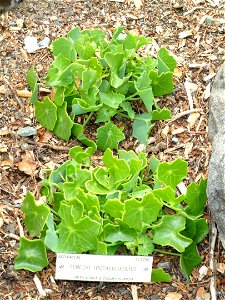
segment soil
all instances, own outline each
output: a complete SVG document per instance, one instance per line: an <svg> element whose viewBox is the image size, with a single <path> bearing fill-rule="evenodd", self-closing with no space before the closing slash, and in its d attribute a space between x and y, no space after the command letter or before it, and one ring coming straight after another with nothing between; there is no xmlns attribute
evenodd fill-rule
<svg viewBox="0 0 225 300"><path fill-rule="evenodd" d="M215 249L215 261L218 266L212 269L209 265L210 258L209 253L210 234L198 248L203 261L201 265L195 268L188 284L179 267L177 258L159 255L154 255L154 264L165 262L169 263L169 272L172 276L172 283L143 284L105 283L101 286L95 282L54 281L55 255L49 254L50 266L36 275L27 271L15 271L13 265L23 228L22 215L20 208L24 196L28 190L38 194L43 176L43 169L55 163L60 164L68 158L68 149L78 143L74 140L64 142L42 128L35 119L33 107L29 100L30 93L26 81L26 73L33 64L40 78L44 77L53 58L50 51L45 48L28 54L24 47L24 38L28 36L36 37L39 41L47 37L52 41L61 35L65 35L71 28L78 26L82 29L100 28L106 31L110 37L114 28L124 24L133 33L155 38L151 50L153 54L158 47L167 47L175 56L178 62L175 72L175 89L173 94L158 99L160 106L166 106L172 110L173 118L169 121L159 122L153 130L151 142L147 148L149 155L154 154L161 160L170 161L180 156L189 163L190 172L188 181L197 181L206 177L210 151L207 135L208 101L210 97L210 87L216 72L225 59L224 35L225 31L225 18L224 1L220 0L170 0L93 0L85 1L65 0L25 1L9 12L8 19L1 20L0 31L0 299L127 299L149 299L153 300L162 299L170 300L175 299L213 299L210 283L213 272L216 276L216 290L218 299L225 299L224 252L218 240ZM37 134L32 137L19 137L16 130L26 126L31 126L37 128ZM126 130L126 141L119 146L125 149L137 149L137 143ZM206 208L205 217L211 223L210 215ZM39 290L35 278L40 280L40 285L43 290ZM199 276L204 268L203 276ZM97 159L102 154L97 153Z"/></svg>

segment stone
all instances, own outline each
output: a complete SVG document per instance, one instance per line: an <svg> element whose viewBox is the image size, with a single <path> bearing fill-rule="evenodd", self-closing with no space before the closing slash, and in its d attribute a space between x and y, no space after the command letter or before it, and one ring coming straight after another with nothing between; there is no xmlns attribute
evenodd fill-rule
<svg viewBox="0 0 225 300"><path fill-rule="evenodd" d="M37 130L34 127L28 126L27 127L19 128L17 132L18 135L22 137L26 137L35 135L37 134Z"/></svg>
<svg viewBox="0 0 225 300"><path fill-rule="evenodd" d="M218 230L220 239L225 250L225 63L223 63L218 72L215 78L212 88L210 101L209 106L209 122L208 126L209 132L209 139L212 144L212 152L209 165L208 184L207 191L209 208L211 212L213 218L217 225Z"/></svg>

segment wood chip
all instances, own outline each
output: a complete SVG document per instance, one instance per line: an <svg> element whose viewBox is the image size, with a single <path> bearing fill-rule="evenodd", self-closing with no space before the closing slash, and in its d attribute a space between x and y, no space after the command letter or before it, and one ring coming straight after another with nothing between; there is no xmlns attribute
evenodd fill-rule
<svg viewBox="0 0 225 300"><path fill-rule="evenodd" d="M44 297L47 296L47 295L45 291L42 286L41 282L37 275L35 274L33 278L33 280L40 295Z"/></svg>
<svg viewBox="0 0 225 300"><path fill-rule="evenodd" d="M181 40L182 39L192 36L193 34L192 30L188 30L190 31L184 31L179 33L178 36Z"/></svg>
<svg viewBox="0 0 225 300"><path fill-rule="evenodd" d="M135 285L131 285L131 289L132 299L134 300L138 300L137 286Z"/></svg>
<svg viewBox="0 0 225 300"><path fill-rule="evenodd" d="M205 63L191 63L190 65L189 63L189 68L202 68L207 66L207 64Z"/></svg>

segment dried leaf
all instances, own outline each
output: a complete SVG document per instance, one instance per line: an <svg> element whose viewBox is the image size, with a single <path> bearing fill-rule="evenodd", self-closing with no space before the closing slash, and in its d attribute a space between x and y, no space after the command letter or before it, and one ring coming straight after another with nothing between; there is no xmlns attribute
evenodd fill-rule
<svg viewBox="0 0 225 300"><path fill-rule="evenodd" d="M32 93L32 92L25 90L18 90L16 91L18 96L20 97L24 97L27 98L31 97Z"/></svg>
<svg viewBox="0 0 225 300"><path fill-rule="evenodd" d="M189 157L190 152L191 153L193 147L193 143L187 143L186 148L185 146L184 157L186 161Z"/></svg>
<svg viewBox="0 0 225 300"><path fill-rule="evenodd" d="M217 263L217 271L221 273L222 274L224 274L225 272L225 263Z"/></svg>
<svg viewBox="0 0 225 300"><path fill-rule="evenodd" d="M0 136L8 135L9 133L9 129L6 127L4 127L0 129Z"/></svg>
<svg viewBox="0 0 225 300"><path fill-rule="evenodd" d="M199 270L199 274L198 281L200 281L207 275L208 269L207 267L203 265L203 267L202 265L200 269Z"/></svg>
<svg viewBox="0 0 225 300"><path fill-rule="evenodd" d="M189 124L189 128L192 128L194 126L200 115L200 113L193 113L191 114L190 114L187 120Z"/></svg>
<svg viewBox="0 0 225 300"><path fill-rule="evenodd" d="M178 128L177 128L171 131L172 135L177 135L182 133L186 131L186 128L180 127Z"/></svg>
<svg viewBox="0 0 225 300"><path fill-rule="evenodd" d="M161 135L164 139L165 138L168 136L169 129L169 125L166 125L164 129L163 127L163 130L161 131Z"/></svg>
<svg viewBox="0 0 225 300"><path fill-rule="evenodd" d="M181 39L188 38L186 37L192 36L193 33L192 30L187 30L189 31L184 31L179 33L178 37Z"/></svg>
<svg viewBox="0 0 225 300"><path fill-rule="evenodd" d="M205 292L204 287L201 287L197 290L196 297L201 297L199 298L205 299Z"/></svg>
<svg viewBox="0 0 225 300"><path fill-rule="evenodd" d="M27 151L25 155L22 157L22 161L18 163L18 169L28 175L33 175L37 167L37 163L35 162L34 157L32 152Z"/></svg>
<svg viewBox="0 0 225 300"><path fill-rule="evenodd" d="M209 83L206 87L204 95L204 98L205 100L209 98L211 93L211 84Z"/></svg>
<svg viewBox="0 0 225 300"><path fill-rule="evenodd" d="M170 292L166 295L165 300L178 300L182 299L182 295L179 293L174 292Z"/></svg>
<svg viewBox="0 0 225 300"><path fill-rule="evenodd" d="M182 77L183 73L181 69L179 68L175 68L174 71L174 76L180 78Z"/></svg>
<svg viewBox="0 0 225 300"><path fill-rule="evenodd" d="M134 4L137 9L140 9L142 5L143 5L142 0L134 0Z"/></svg>

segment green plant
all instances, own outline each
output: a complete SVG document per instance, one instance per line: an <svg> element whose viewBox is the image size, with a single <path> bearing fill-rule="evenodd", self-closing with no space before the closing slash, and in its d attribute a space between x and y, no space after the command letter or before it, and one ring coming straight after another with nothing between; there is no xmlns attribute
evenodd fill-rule
<svg viewBox="0 0 225 300"><path fill-rule="evenodd" d="M52 131L60 138L67 140L73 135L84 144L89 146L90 141L85 137L85 127L91 119L95 117L95 123L100 124L97 133L97 147L104 152L108 148L117 149L118 143L124 139L123 128L118 128L111 120L115 116L133 120L133 137L137 138L141 143L145 144L152 128L154 120L164 120L172 117L170 112L167 108L160 109L154 98L171 93L173 89L173 73L176 62L167 49L161 48L157 54L157 58L146 57L138 53L139 48L151 42L150 38L134 36L129 33L123 34L124 26L116 29L111 39L107 40L105 32L98 30L85 30L81 31L78 27L71 30L66 37L60 37L53 42L51 48L54 60L48 71L45 85L53 89L52 97L38 100L38 86L43 84L38 83L37 75L32 67L27 75L27 81L33 93L30 101L35 105L35 115L42 126Z"/></svg>
<svg viewBox="0 0 225 300"><path fill-rule="evenodd" d="M203 240L208 231L206 220L202 216L206 200L206 180L201 180L199 184L193 183L188 185L186 194L177 195L176 187L187 175L187 163L179 158L171 163L164 162L160 163L153 155L147 162L146 154L142 153L137 155L132 151L118 150L118 157L114 156L110 148L105 151L102 159L104 166L93 167L90 158L94 150L90 147L83 152L81 146L76 146L70 149L70 159L56 169L49 171L47 178L43 180L43 186L41 190L42 204L37 204L34 196L28 192L22 204L22 210L25 215L24 221L30 236L33 240L22 238L15 264L15 269L26 269L34 272L39 271L48 265L47 250L66 253L87 253L108 255L115 254L119 251L124 254L147 255L157 252L180 256L180 265L187 277L191 274L194 267L201 262L196 245ZM155 269L153 273L152 281L170 281L170 276L162 270Z"/></svg>

